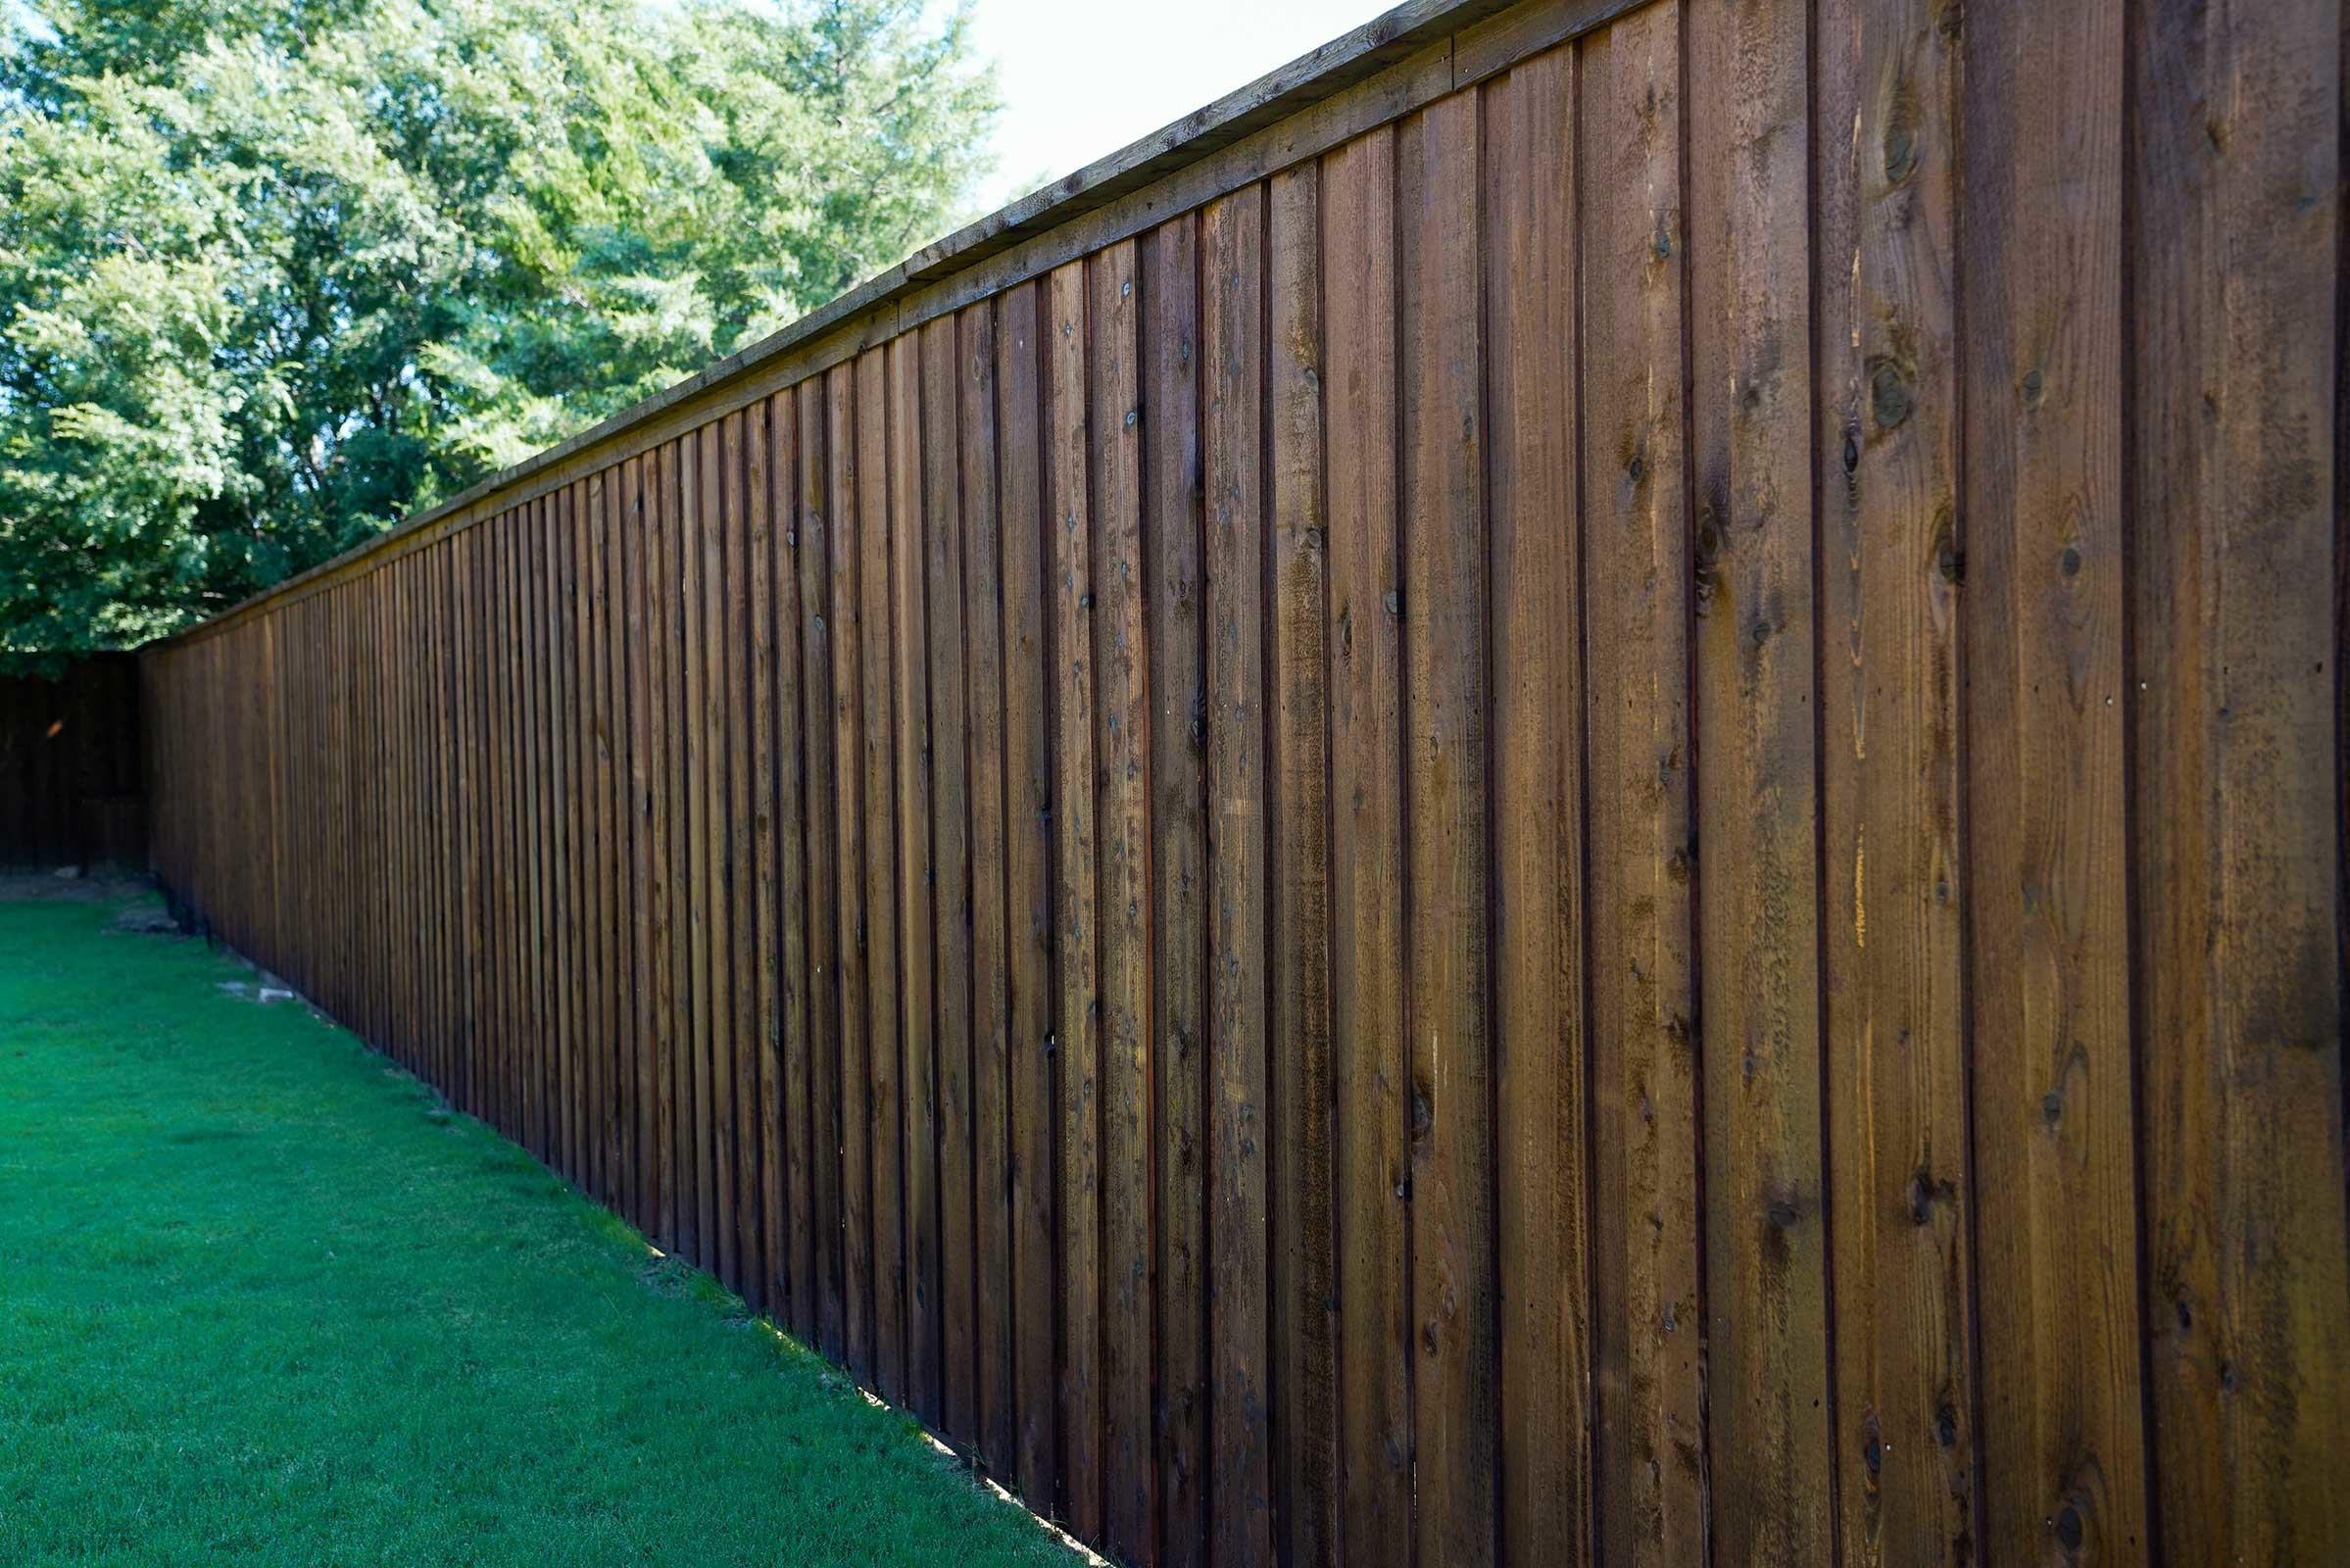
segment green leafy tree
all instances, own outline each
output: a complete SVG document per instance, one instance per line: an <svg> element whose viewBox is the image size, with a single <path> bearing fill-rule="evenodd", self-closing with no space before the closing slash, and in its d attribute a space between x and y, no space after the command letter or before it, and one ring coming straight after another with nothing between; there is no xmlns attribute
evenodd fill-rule
<svg viewBox="0 0 2350 1568"><path fill-rule="evenodd" d="M0 0L0 656L128 645L187 623L338 552L775 329L943 230L981 168L994 84L971 61L964 17L912 0L690 0L664 7L605 0Z"/></svg>

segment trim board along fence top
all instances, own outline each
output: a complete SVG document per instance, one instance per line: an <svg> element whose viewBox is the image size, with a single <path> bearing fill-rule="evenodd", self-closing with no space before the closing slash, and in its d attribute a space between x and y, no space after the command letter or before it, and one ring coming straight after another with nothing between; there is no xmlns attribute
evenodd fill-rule
<svg viewBox="0 0 2350 1568"><path fill-rule="evenodd" d="M1412 7L938 247L758 348L347 558L144 655L156 869L186 906L375 1045L752 1300L1086 1541L1130 1563L2310 1563L2350 1560L2350 1229L2344 1163L2344 616L2341 0L1664 0Z"/></svg>

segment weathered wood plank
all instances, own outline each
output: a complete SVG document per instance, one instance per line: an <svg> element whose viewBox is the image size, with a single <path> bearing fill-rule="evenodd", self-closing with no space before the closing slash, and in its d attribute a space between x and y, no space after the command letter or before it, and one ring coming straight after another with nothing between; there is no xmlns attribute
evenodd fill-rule
<svg viewBox="0 0 2350 1568"><path fill-rule="evenodd" d="M1049 322L1038 318L1049 306L1039 285L1008 290L1001 303L995 347L999 407L998 452L1004 568L1005 842L1009 976L1012 1298L1017 1306L1013 1348L1018 1491L1039 1512L1053 1512L1059 1492L1060 1383L1055 1350L1065 1308L1055 1255L1057 1229L1056 1082L1066 1088L1066 1054L1056 1081L1055 908L1053 696L1060 687L1052 628L1058 595L1046 585L1062 532L1046 487L1045 454L1051 430L1043 377Z"/></svg>
<svg viewBox="0 0 2350 1568"><path fill-rule="evenodd" d="M758 805L761 963L770 966L759 1015L768 1072L762 1106L766 1143L764 1236L769 1312L805 1340L813 1341L812 1321L804 1311L809 1256L810 1169L809 1094L814 1029L808 922L809 760L803 722L808 694L800 634L803 604L799 571L797 399L787 392L769 400L753 450L753 490L764 536L754 543L755 637L768 693L762 704Z"/></svg>
<svg viewBox="0 0 2350 1568"><path fill-rule="evenodd" d="M921 562L928 607L925 656L929 665L933 951L935 990L934 1193L931 1351L939 1360L936 1421L948 1438L968 1452L975 1441L976 1368L973 1177L971 762L966 744L969 650L964 612L965 548L957 456L957 379L955 322L946 318L924 326L909 362L920 365Z"/></svg>
<svg viewBox="0 0 2350 1568"><path fill-rule="evenodd" d="M836 706L842 703L839 666L847 655L836 629L844 603L837 593L840 572L824 386L812 379L798 389L798 502L796 554L801 599L798 634L805 673L803 715L807 764L805 840L808 863L807 906L809 1038L808 1098L809 1181L807 1235L795 1234L797 1276L804 1284L795 1306L802 1333L836 1362L847 1358L843 1313L844 1180L847 1053L852 1013L843 973L843 926L835 913L852 877L840 794L848 788L835 728Z"/></svg>
<svg viewBox="0 0 2350 1568"><path fill-rule="evenodd" d="M1834 1446L1843 1562L1956 1560L1978 1540L1971 1222L1974 1195L1967 1124L1962 887L1956 336L1957 45L1936 6L1836 4L1820 13L1816 117L1848 132L1819 142L1816 466L1820 515L1822 780L1827 1072L1837 1413Z"/></svg>
<svg viewBox="0 0 2350 1568"><path fill-rule="evenodd" d="M906 1041L901 1030L912 988L901 960L900 863L906 848L899 842L900 771L912 765L901 747L895 718L905 699L896 672L896 554L903 528L890 504L891 413L885 349L860 357L856 371L857 500L859 523L862 659L865 883L864 924L867 1070L871 1182L868 1301L872 1315L874 1387L894 1402L906 1403L906 1270L908 1242L906 1212Z"/></svg>
<svg viewBox="0 0 2350 1568"><path fill-rule="evenodd" d="M1267 1320L1261 1345L1252 1345L1241 1315L1233 1350L1257 1349L1259 1371L1242 1388L1220 1374L1215 1410L1217 1561L1263 1561L1283 1537L1301 1564L1326 1561L1337 1547L1337 1351L1342 1318L1333 1181L1337 1156L1330 1009L1330 515L1323 469L1323 372L1331 349L1323 334L1323 169L1301 164L1268 183L1265 393L1269 446L1263 460L1271 534L1269 811L1264 925L1271 985L1256 1119L1264 1155ZM1248 1400L1258 1377L1269 1380L1251 1428ZM1356 276L1356 263L1328 270L1332 279ZM1368 288L1395 276L1366 267Z"/></svg>
<svg viewBox="0 0 2350 1568"><path fill-rule="evenodd" d="M1103 1437L1101 1117L1101 994L1096 802L1096 671L1092 505L1089 486L1087 268L1076 262L1051 275L1043 329L1046 381L1042 391L1045 508L1053 544L1051 650L1055 685L1049 752L1054 761L1056 968L1059 1000L1053 1044L1057 1059L1056 1085L1061 1328L1058 1348L1061 1441L1061 1511L1081 1539L1101 1540L1103 1517Z"/></svg>
<svg viewBox="0 0 2350 1568"><path fill-rule="evenodd" d="M940 1415L941 1323L936 1091L939 1015L933 901L937 890L932 812L935 765L932 744L924 494L922 468L919 343L911 336L896 339L887 347L890 546L894 724L899 980L902 1051L898 1088L901 1178L901 1383L892 1396L937 1427Z"/></svg>
<svg viewBox="0 0 2350 1568"><path fill-rule="evenodd" d="M999 506L996 306L986 302L957 317L945 371L958 387L956 429L960 508L967 539L962 587L968 657L971 880L971 998L973 1144L974 1389L971 1446L982 1467L1004 1485L1017 1485L1015 1337L1023 1309L1050 1319L1050 1300L1026 1301L1015 1294L1016 1187L1022 1182L1012 1125L1016 1054L1011 1033L1012 945L1016 939L1008 905L1007 741L1004 514Z"/></svg>
<svg viewBox="0 0 2350 1568"><path fill-rule="evenodd" d="M1493 674L1493 949L1501 1446L1501 1554L1510 1562L1587 1563L1592 1554L1591 1414L1591 1250L1586 1114L1585 892L1581 697L1585 689L1580 628L1579 340L1574 312L1578 244L1577 89L1572 51L1558 50L1527 62L1483 88L1489 430L1486 452L1491 543L1489 659Z"/></svg>
<svg viewBox="0 0 2350 1568"><path fill-rule="evenodd" d="M831 527L835 753L838 861L837 956L841 1018L840 1090L842 1318L846 1364L854 1375L870 1385L874 1374L873 1187L874 1105L870 1075L868 988L873 983L868 938L869 903L867 803L865 653L867 530L885 532L886 517L867 518L859 502L858 410L854 367L843 366L827 375L827 495ZM894 961L886 985L895 987Z"/></svg>
<svg viewBox="0 0 2350 1568"><path fill-rule="evenodd" d="M2340 1455L2350 1454L2350 1284L2344 1215L2342 846L2344 539L2339 429L2317 415L2341 396L2342 13L2334 3L2195 7L2168 1L2135 7L2130 24L2126 268L2130 295L2127 519L2133 660L2124 689L2132 710L2135 998L2140 1065L2154 1494L2162 1553L2172 1563L2350 1561L2350 1493L2339 1484Z"/></svg>
<svg viewBox="0 0 2350 1568"><path fill-rule="evenodd" d="M1584 698L1589 804L1587 910L1593 1172L1593 1332L1598 1347L1593 1491L1600 1561L1662 1568L1703 1557L1709 1519L1700 1279L1698 1056L1694 980L1688 615L1692 576L1686 487L1685 222L1681 187L1680 12L1655 6L1583 45L1578 157L1583 177L1583 601L1589 678Z"/></svg>
<svg viewBox="0 0 2350 1568"><path fill-rule="evenodd" d="M1155 1359L1161 1560L1170 1565L1199 1562L1205 1544L1201 1492L1202 1440L1207 1414L1202 1363L1207 1303L1203 1090L1207 944L1204 754L1208 718L1203 664L1202 457L1201 381L1216 370L1200 362L1199 220L1186 216L1145 235L1137 246L1137 378L1143 411L1143 521L1150 706L1148 808L1152 972L1151 1026L1155 1298Z"/></svg>
<svg viewBox="0 0 2350 1568"><path fill-rule="evenodd" d="M1822 1149L1813 502L1807 456L1811 417L1807 8L1772 0L1755 6L1692 5L1686 46L1691 319L1691 453L1695 476L1695 697L1701 1012L1706 1036L1704 1096L1708 1380L1718 1557L1724 1563L1828 1560L1834 1545L1827 1209Z"/></svg>
<svg viewBox="0 0 2350 1568"><path fill-rule="evenodd" d="M2122 235L2124 7L2114 0L1978 14L1967 19L1961 75L1967 86L1960 221L1965 331L1962 459L1967 586L1962 597L1970 951L1983 1430L2007 1439L1986 1443L1983 1471L1985 1560L2139 1561L2151 1555L2143 1395L2127 890Z"/></svg>
<svg viewBox="0 0 2350 1568"><path fill-rule="evenodd" d="M1338 1102L1336 1147L1337 1294L1344 1306L1337 1464L1339 1530L1328 1529L1311 1409L1289 1412L1297 1425L1282 1445L1290 1551L1300 1561L1335 1560L1343 1539L1349 1562L1407 1563L1412 1539L1410 1370L1415 1337L1410 1318L1405 1122L1408 1051L1403 1005L1404 969L1402 651L1403 588L1399 524L1395 133L1383 129L1330 156L1323 165L1323 271L1329 503L1330 918L1330 1034ZM1301 1025L1312 1028L1311 977L1295 977Z"/></svg>
<svg viewBox="0 0 2350 1568"><path fill-rule="evenodd" d="M1100 956L1102 1028L1102 1379L1104 1418L1105 1544L1113 1554L1141 1565L1156 1561L1155 1468L1151 1404L1153 1279L1151 1201L1152 942L1149 799L1150 730L1147 565L1142 530L1143 400L1138 352L1137 248L1129 242L1111 247L1088 261L1089 459L1092 478L1094 638L1099 758Z"/></svg>
<svg viewBox="0 0 2350 1568"><path fill-rule="evenodd" d="M1205 1269L1206 1404L1195 1417L1214 1439L1204 1478L1204 1513L1179 1514L1177 1505L1199 1486L1177 1462L1170 1432L1166 1531L1169 1561L1268 1561L1272 1499L1268 1420L1274 1387L1267 1349L1268 1255L1266 1154L1268 1146L1267 770L1264 596L1265 194L1253 188L1209 206L1199 218L1196 255L1208 285L1196 302L1187 266L1175 323L1155 322L1162 355L1173 323L1182 364L1202 389L1194 397L1155 399L1163 419L1157 447L1176 444L1184 478L1181 543L1161 537L1156 594L1169 609L1153 635L1159 715L1157 820L1178 819L1176 850L1161 855L1161 1045L1170 1006L1188 1009L1187 1055L1205 1046L1204 1154L1180 1174L1179 1202L1206 1185ZM1180 918L1191 921L1204 945L1179 957ZM1171 897L1170 869L1198 884ZM1187 227L1180 244L1188 263L1196 241ZM1162 1288L1172 1295L1171 1271L1162 1259ZM1162 464L1153 488L1167 494Z"/></svg>
<svg viewBox="0 0 2350 1568"><path fill-rule="evenodd" d="M1396 129L1402 516L1406 871L1409 885L1408 996L1414 1539L1420 1558L1464 1566L1493 1560L1496 1548L1499 1391L1494 1255L1490 800L1492 700L1485 666L1487 521L1483 470L1489 438L1481 409L1479 107L1473 93L1440 101Z"/></svg>

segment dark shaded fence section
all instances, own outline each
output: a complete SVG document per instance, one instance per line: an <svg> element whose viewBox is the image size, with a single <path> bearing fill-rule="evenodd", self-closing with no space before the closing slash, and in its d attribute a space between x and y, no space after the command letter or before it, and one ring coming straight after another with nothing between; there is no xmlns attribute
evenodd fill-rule
<svg viewBox="0 0 2350 1568"><path fill-rule="evenodd" d="M0 673L0 869L139 869L147 859L138 662L133 655L100 655L75 661L54 676Z"/></svg>
<svg viewBox="0 0 2350 1568"><path fill-rule="evenodd" d="M2340 6L2144 0L1664 0L1410 8L1169 134L969 231L743 359L146 658L163 877L222 933L436 1085L776 1316L1089 1541L1133 1563L2321 1562L2350 1557L2350 1261L2344 1188Z"/></svg>

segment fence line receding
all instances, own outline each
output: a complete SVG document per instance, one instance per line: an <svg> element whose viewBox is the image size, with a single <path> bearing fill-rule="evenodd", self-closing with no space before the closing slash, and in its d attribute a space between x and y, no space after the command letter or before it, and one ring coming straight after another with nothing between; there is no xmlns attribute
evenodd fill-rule
<svg viewBox="0 0 2350 1568"><path fill-rule="evenodd" d="M1853 0L1409 6L1326 83L1284 79L1281 111L922 268L814 327L146 658L161 875L224 938L855 1372L1090 1543L1134 1563L2318 1562L2350 1558L2350 1223L2344 1217L2340 4Z"/></svg>

